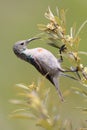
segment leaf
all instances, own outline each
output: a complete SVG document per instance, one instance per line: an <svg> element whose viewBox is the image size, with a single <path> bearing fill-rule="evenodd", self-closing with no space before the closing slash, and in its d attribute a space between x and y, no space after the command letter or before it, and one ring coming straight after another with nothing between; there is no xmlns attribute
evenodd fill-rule
<svg viewBox="0 0 87 130"><path fill-rule="evenodd" d="M25 90L29 90L30 89L26 86L22 84L16 84L16 86L20 88Z"/></svg>
<svg viewBox="0 0 87 130"><path fill-rule="evenodd" d="M79 34L83 28L87 23L87 20L85 20L80 27L77 32L75 37L78 37Z"/></svg>
<svg viewBox="0 0 87 130"><path fill-rule="evenodd" d="M73 130L73 128L71 120L66 120L64 121L63 130Z"/></svg>
<svg viewBox="0 0 87 130"><path fill-rule="evenodd" d="M66 26L66 22L65 11L66 10L62 9L60 11L60 16L62 21L62 25L65 27Z"/></svg>
<svg viewBox="0 0 87 130"><path fill-rule="evenodd" d="M38 24L37 27L38 25L39 30L44 31L47 29L46 25L42 24Z"/></svg>
<svg viewBox="0 0 87 130"><path fill-rule="evenodd" d="M15 114L11 115L12 118L16 118L25 119L36 119L36 118L33 114L25 113L17 113L19 114Z"/></svg>
<svg viewBox="0 0 87 130"><path fill-rule="evenodd" d="M80 54L87 55L87 52L83 51L79 51L78 53Z"/></svg>
<svg viewBox="0 0 87 130"><path fill-rule="evenodd" d="M55 20L55 18L52 12L51 11L49 6L48 9L46 13L45 12L45 17L51 21L53 22L57 22Z"/></svg>
<svg viewBox="0 0 87 130"><path fill-rule="evenodd" d="M76 24L74 23L72 27L72 37L75 37L76 29Z"/></svg>
<svg viewBox="0 0 87 130"><path fill-rule="evenodd" d="M55 16L55 19L59 26L60 24L61 26L61 21L59 17Z"/></svg>
<svg viewBox="0 0 87 130"><path fill-rule="evenodd" d="M75 93L85 97L87 97L87 92L86 91L79 88L73 87L72 88L72 89Z"/></svg>
<svg viewBox="0 0 87 130"><path fill-rule="evenodd" d="M15 99L11 99L10 102L17 105L23 105L25 103L23 101Z"/></svg>
<svg viewBox="0 0 87 130"><path fill-rule="evenodd" d="M37 121L37 125L40 126L41 126L47 130L53 130L53 126L52 122L48 119L47 121L47 119L45 120L41 119Z"/></svg>

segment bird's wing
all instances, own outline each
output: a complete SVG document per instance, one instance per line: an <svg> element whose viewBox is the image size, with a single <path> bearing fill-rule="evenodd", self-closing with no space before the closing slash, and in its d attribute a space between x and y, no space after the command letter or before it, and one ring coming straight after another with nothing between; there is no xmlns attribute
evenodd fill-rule
<svg viewBox="0 0 87 130"><path fill-rule="evenodd" d="M35 57L31 56L28 56L27 58L27 62L31 63L42 75L46 76L47 79L54 85L53 81L50 75L49 76L49 71L48 73L47 69L43 63L42 65L42 62Z"/></svg>
<svg viewBox="0 0 87 130"><path fill-rule="evenodd" d="M35 63L36 65L34 65L36 67L36 69L38 69L39 72L42 74L45 75L47 79L55 86L58 93L58 95L60 97L61 101L64 101L63 95L62 94L59 86L58 76L56 75L55 76L51 76L48 71L48 73L46 67L44 67L44 65L42 65L42 63L40 63L40 61L38 59L35 59ZM38 67L38 68L37 68Z"/></svg>
<svg viewBox="0 0 87 130"><path fill-rule="evenodd" d="M46 76L47 79L53 84L54 84L52 80L51 79L50 74L49 76L49 72L47 72L47 69L43 66L45 65L41 64L40 60L37 59L37 58L30 55L29 55L26 60L28 62L34 66L42 75Z"/></svg>
<svg viewBox="0 0 87 130"><path fill-rule="evenodd" d="M35 63L36 65L35 66L38 71L43 75L54 85L54 83L51 76L47 70L47 69L44 64L42 66L42 63L37 59L35 59Z"/></svg>

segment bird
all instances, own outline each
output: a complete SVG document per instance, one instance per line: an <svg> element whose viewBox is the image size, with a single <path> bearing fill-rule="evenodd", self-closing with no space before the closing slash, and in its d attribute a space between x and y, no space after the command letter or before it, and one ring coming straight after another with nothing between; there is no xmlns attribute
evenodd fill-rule
<svg viewBox="0 0 87 130"><path fill-rule="evenodd" d="M62 102L64 102L64 98L60 89L59 83L59 79L60 75L63 75L69 77L73 78L72 77L65 74L64 75L65 70L61 67L61 63L59 59L58 59L48 50L44 48L40 47L29 49L28 50L27 46L30 42L41 38L38 37L34 37L29 39L16 42L13 46L13 51L17 57L31 64L32 65L44 76L54 85L57 91L59 97Z"/></svg>

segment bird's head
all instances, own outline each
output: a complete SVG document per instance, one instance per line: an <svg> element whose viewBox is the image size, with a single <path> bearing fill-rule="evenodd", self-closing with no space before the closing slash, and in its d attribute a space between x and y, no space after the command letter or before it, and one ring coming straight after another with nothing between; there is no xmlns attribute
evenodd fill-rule
<svg viewBox="0 0 87 130"><path fill-rule="evenodd" d="M27 45L28 44L32 41L38 39L40 39L40 37L33 37L35 38L31 38L29 39L16 42L13 47L13 50L16 55L22 53L25 49L26 51Z"/></svg>

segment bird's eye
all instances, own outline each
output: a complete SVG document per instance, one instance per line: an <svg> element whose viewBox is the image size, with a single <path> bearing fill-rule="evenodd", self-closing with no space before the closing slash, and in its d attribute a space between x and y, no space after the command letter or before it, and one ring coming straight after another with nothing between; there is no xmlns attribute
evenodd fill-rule
<svg viewBox="0 0 87 130"><path fill-rule="evenodd" d="M19 45L24 45L24 42L23 42Z"/></svg>

